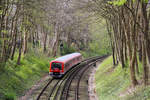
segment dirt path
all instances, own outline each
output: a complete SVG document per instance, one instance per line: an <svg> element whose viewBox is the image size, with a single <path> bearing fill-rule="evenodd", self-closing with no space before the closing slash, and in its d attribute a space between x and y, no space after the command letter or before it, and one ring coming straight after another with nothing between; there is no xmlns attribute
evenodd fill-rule
<svg viewBox="0 0 150 100"><path fill-rule="evenodd" d="M47 75L49 74L45 75L40 79L42 80L39 80L36 84L32 86L32 88L28 90L24 96L18 98L17 100L35 100L36 98L35 97L37 96L34 96L34 92L38 91L36 90L40 91L41 90L43 85L46 83L47 83L48 79L49 79L49 75Z"/></svg>
<svg viewBox="0 0 150 100"><path fill-rule="evenodd" d="M93 68L89 77L89 82L88 80L89 88L88 86L89 96L89 100L98 100L98 98L96 92L96 88L95 79L94 74L95 76L96 70L98 68Z"/></svg>

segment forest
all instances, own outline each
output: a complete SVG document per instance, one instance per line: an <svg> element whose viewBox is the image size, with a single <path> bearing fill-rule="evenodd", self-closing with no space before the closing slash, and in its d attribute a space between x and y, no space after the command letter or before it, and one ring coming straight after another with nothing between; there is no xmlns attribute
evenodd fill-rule
<svg viewBox="0 0 150 100"><path fill-rule="evenodd" d="M150 4L149 0L37 0L0 0L0 77L9 78L12 74L14 76L12 81L20 81L20 77L24 78L27 81L28 76L24 76L24 71L31 73L36 69L32 70L29 69L29 66L34 63L35 67L39 60L41 60L43 66L48 66L49 60L59 56L74 52L81 52L85 58L93 56L112 55L113 59L113 63L114 67L121 63L122 70L128 69L130 72L130 78L132 86L135 87L139 85L139 76L143 76L140 78L143 82L144 86L148 86L150 82L149 78L150 74L149 70L150 68L150 26ZM21 95L17 88L14 95L14 86L11 81L8 88L12 90L11 92L1 86L0 88L3 92L0 91L0 97L5 95L6 97L10 97L16 95ZM0 83L8 83L8 81L4 81L0 78ZM44 71L48 70L43 67L39 66L39 70L43 69ZM25 65L29 62L28 66ZM139 67L142 66L142 69ZM22 86L20 83L20 87Z"/></svg>
<svg viewBox="0 0 150 100"><path fill-rule="evenodd" d="M27 0L0 0L0 85L0 98L11 99L24 94L24 92L32 86L35 82L37 80L44 74L48 72L49 64L50 60L63 55L74 52L81 52L86 59L86 57L102 55L111 53L110 40L105 27L106 24L104 20L102 20L96 17L93 12L90 12L85 9L87 5L88 1L72 0Z"/></svg>
<svg viewBox="0 0 150 100"><path fill-rule="evenodd" d="M62 54L66 52L70 52L69 50L67 51L66 49L72 46L75 47L71 49L74 49L84 51L88 46L89 43L94 42L93 39L94 40L92 36L91 35L91 31L90 29L92 21L88 21L93 19L93 22L95 18L90 18L91 14L88 12L84 12L79 9L86 4L79 3L81 4L76 7L76 6L79 1L69 1L61 0L63 1L54 0L56 1L50 0L40 0L37 2L34 0L1 0L0 3L0 15L1 13L0 20L1 25L0 28L0 37L1 35L0 44L1 48L0 49L0 55L1 53L0 59L1 63L5 62L9 59L13 60L16 52L18 53L17 64L20 64L21 57L27 53L30 47L34 48L38 48L38 47L42 48L44 53L46 53L50 56L57 56L59 51L59 54ZM66 51L61 50L60 51L61 47Z"/></svg>
<svg viewBox="0 0 150 100"><path fill-rule="evenodd" d="M130 71L130 75L132 84L134 86L138 85L138 81L137 80L136 75L139 75L139 63L141 63L143 67L143 77L144 85L148 85L149 83L149 69L150 55L149 51L150 47L149 25L150 17L149 0L136 0L132 1L121 0L117 1L112 1L109 2L103 1L95 4L102 4L100 7L100 5L93 9L100 9L101 13L100 14L106 19L107 27L108 32L111 39L112 52L114 65L120 62L122 66L122 68L129 67ZM104 8L106 9L102 9L102 7Z"/></svg>
<svg viewBox="0 0 150 100"><path fill-rule="evenodd" d="M127 87L123 85L127 83L122 83L122 85L119 89L124 86L125 89L123 91L129 92L128 96L132 97L124 100L149 100L150 96L149 97L150 71L150 40L150 10L150 1L148 0L108 0L110 1L102 0L93 0L95 1L91 1L90 8L91 6L92 11L99 15L101 17L105 19L108 33L110 38L111 44L113 61L113 65L119 67L116 65L121 64L122 70L122 72L119 72L118 69L121 71L118 67L115 71L114 69L114 74L110 77L114 83L116 83L115 82L112 77L116 72L116 77L120 77L124 76L121 82L127 82L128 74L130 82ZM139 86L143 88L142 89L138 88ZM134 90L131 93L130 90ZM126 95L126 92L122 94ZM129 75L128 73L129 70ZM116 89L118 88L113 88Z"/></svg>

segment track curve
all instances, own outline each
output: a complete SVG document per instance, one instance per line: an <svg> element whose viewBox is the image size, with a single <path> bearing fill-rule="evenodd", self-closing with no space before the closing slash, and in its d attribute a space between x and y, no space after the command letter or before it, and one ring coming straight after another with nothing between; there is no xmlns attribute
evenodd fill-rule
<svg viewBox="0 0 150 100"><path fill-rule="evenodd" d="M95 63L102 60L108 56L104 56L102 57L94 57L86 59L81 62L70 69L71 70L67 72L62 79L58 80L55 83L51 89L47 89L53 81L56 81L56 79L51 79L47 84L42 90L38 96L36 100L69 100L70 95L69 93L71 89L72 85L72 84L76 84L75 86L75 90L74 90L71 98L74 100L81 100L79 94L80 96L80 87L81 81L86 72L91 68L95 66ZM40 98L44 95L44 91L45 93L46 91L50 93L48 94L50 95L46 96L46 99L42 99Z"/></svg>

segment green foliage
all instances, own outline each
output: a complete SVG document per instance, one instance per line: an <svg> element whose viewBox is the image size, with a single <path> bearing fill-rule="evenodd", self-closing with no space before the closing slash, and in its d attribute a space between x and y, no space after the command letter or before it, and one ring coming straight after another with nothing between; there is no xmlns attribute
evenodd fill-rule
<svg viewBox="0 0 150 100"><path fill-rule="evenodd" d="M92 33L91 36L92 40L89 44L88 48L84 51L81 51L81 53L82 53L84 57L96 56L100 56L108 54L111 54L111 50L110 41L106 28L106 24L104 20L102 20L101 23L94 23L90 25L90 32Z"/></svg>
<svg viewBox="0 0 150 100"><path fill-rule="evenodd" d="M8 61L5 66L3 70L0 71L0 97L4 98L8 100L15 100L17 95L18 96L19 96L23 94L23 90L24 91L30 88L36 81L40 79L41 75L48 73L49 65L50 60L54 59L52 58L49 59L49 58L40 53L35 50L28 53L28 54L23 57L21 61L21 65L16 65L17 57L18 54L15 55L15 59L13 61L11 60Z"/></svg>
<svg viewBox="0 0 150 100"><path fill-rule="evenodd" d="M142 2L147 3L150 1L148 0L141 0Z"/></svg>
<svg viewBox="0 0 150 100"><path fill-rule="evenodd" d="M113 68L112 63L112 57L110 57L103 61L96 73L96 77L95 75L96 81L96 89L99 99L106 100L150 100L150 86L146 87L140 86L142 87L137 87L136 91L134 93L130 94L125 94L125 92L130 85L130 80L129 67L125 69L123 69L122 70L121 65L116 66L116 68ZM142 71L141 65L139 65L140 73L140 77L142 76L141 69ZM125 96L119 97L120 93L124 93Z"/></svg>
<svg viewBox="0 0 150 100"><path fill-rule="evenodd" d="M3 13L3 10L0 10L0 15L4 14Z"/></svg>
<svg viewBox="0 0 150 100"><path fill-rule="evenodd" d="M96 89L99 99L106 100L120 100L119 95L119 93L128 87L130 83L129 76L129 70L126 70L124 71L119 64L117 67L118 68L113 68L112 63L112 57L110 57L103 61L103 62L100 66L96 73Z"/></svg>
<svg viewBox="0 0 150 100"><path fill-rule="evenodd" d="M5 94L5 100L15 100L16 98L16 94L13 92L9 92Z"/></svg>
<svg viewBox="0 0 150 100"><path fill-rule="evenodd" d="M4 34L7 34L9 32L6 30L2 30L0 31Z"/></svg>
<svg viewBox="0 0 150 100"><path fill-rule="evenodd" d="M109 4L111 4L119 6L123 5L128 1L126 0L114 0L112 1L108 1Z"/></svg>
<svg viewBox="0 0 150 100"><path fill-rule="evenodd" d="M59 52L63 53L62 54L62 55L66 55L67 54L76 52L76 50L72 45L68 47L67 43L64 43L63 46L63 50Z"/></svg>
<svg viewBox="0 0 150 100"><path fill-rule="evenodd" d="M128 0L114 0L112 1L108 1L109 4L112 4L116 6L120 6L124 5L127 1ZM148 1L150 0L141 0L141 2L146 3L150 2ZM132 0L134 2L137 0Z"/></svg>

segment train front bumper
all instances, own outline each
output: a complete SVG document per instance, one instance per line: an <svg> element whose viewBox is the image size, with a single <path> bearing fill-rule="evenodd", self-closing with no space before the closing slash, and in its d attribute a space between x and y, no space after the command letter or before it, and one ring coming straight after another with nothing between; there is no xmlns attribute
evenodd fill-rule
<svg viewBox="0 0 150 100"><path fill-rule="evenodd" d="M60 78L65 74L61 73L57 74L54 72L49 72L49 75L55 78Z"/></svg>

